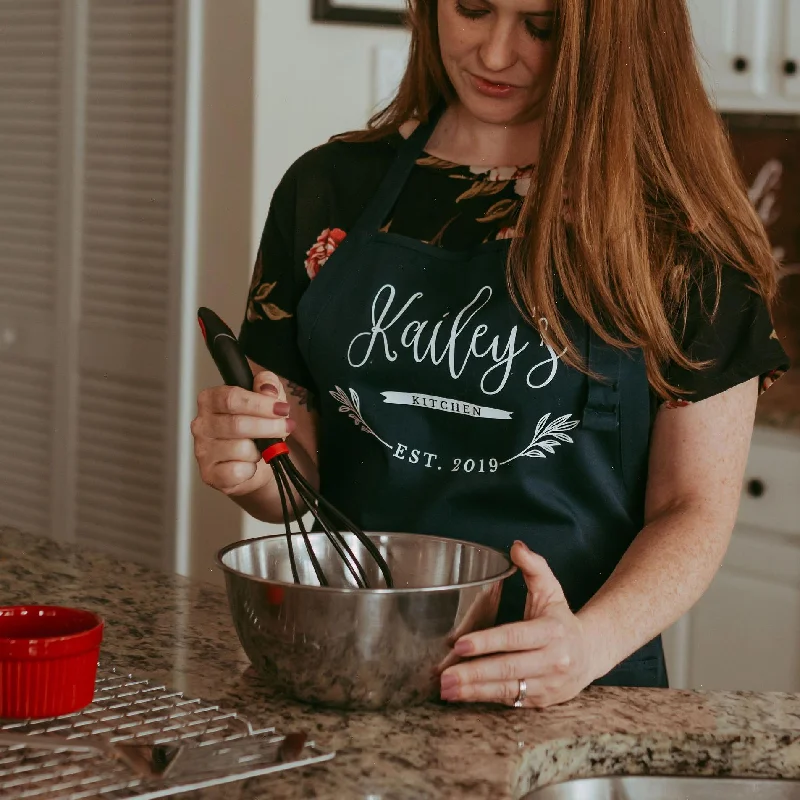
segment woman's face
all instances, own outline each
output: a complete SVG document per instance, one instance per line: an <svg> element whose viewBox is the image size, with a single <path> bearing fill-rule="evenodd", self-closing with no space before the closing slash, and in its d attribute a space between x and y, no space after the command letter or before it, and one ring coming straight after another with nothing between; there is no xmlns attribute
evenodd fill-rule
<svg viewBox="0 0 800 800"><path fill-rule="evenodd" d="M484 122L498 124L516 124L533 120L541 114L551 80L553 61L552 33L553 29L553 0L438 0L438 23L441 53L444 66L463 106L474 116Z"/></svg>

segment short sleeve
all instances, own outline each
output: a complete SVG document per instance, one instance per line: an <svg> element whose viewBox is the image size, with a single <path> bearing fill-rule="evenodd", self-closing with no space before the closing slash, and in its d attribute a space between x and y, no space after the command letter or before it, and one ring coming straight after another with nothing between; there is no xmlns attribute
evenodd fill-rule
<svg viewBox="0 0 800 800"><path fill-rule="evenodd" d="M246 355L259 365L314 393L313 381L298 346L297 323L297 306L309 282L300 264L299 270L295 253L296 184L291 169L284 177L274 193L263 231L249 289L245 317L241 326L239 338Z"/></svg>
<svg viewBox="0 0 800 800"><path fill-rule="evenodd" d="M788 368L789 360L775 333L769 310L747 274L730 267L722 267L719 304L714 311L717 282L713 273L709 274L703 283L694 286L688 300L685 329L681 338L683 352L693 359L712 362L704 369L688 370L673 363L666 366L665 377L673 385L686 392L680 399L668 401L668 405L702 401L756 377L760 378L760 390L764 390Z"/></svg>

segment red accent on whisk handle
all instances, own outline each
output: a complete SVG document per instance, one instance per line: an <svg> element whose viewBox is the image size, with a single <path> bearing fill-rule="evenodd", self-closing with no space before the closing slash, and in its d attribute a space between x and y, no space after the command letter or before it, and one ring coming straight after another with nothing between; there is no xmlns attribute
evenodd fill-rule
<svg viewBox="0 0 800 800"><path fill-rule="evenodd" d="M291 451L284 441L279 441L270 445L263 450L262 454L264 461L268 464L276 457L280 455L288 455ZM267 442L268 440L258 440Z"/></svg>

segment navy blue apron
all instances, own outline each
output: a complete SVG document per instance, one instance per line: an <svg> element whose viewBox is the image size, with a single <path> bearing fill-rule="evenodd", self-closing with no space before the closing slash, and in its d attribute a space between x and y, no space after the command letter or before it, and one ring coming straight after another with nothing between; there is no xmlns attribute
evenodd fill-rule
<svg viewBox="0 0 800 800"><path fill-rule="evenodd" d="M365 530L411 532L459 538L508 551L516 538L544 557L562 585L571 608L578 611L604 583L643 524L643 506L651 422L648 385L641 353L626 354L608 347L566 304L562 309L571 339L600 381L564 364L542 337L547 321L539 319L538 330L524 320L509 297L505 271L509 240L492 241L459 253L381 230L436 124L436 114L404 142L373 200L305 292L298 309L299 345L320 393L319 467L322 493ZM598 682L612 685L665 686L667 682L660 636ZM523 618L526 589L519 573L505 585L498 624Z"/></svg>

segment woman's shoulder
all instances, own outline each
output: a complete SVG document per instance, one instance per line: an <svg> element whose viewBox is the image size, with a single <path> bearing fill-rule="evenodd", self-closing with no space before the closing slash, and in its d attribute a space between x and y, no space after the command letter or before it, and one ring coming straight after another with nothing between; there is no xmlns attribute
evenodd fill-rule
<svg viewBox="0 0 800 800"><path fill-rule="evenodd" d="M395 132L384 135L376 139L360 140L351 132L335 135L325 142L305 152L294 161L285 172L284 180L303 184L330 181L338 182L344 179L352 182L358 175L373 174L376 169L386 167L396 152L400 134Z"/></svg>

